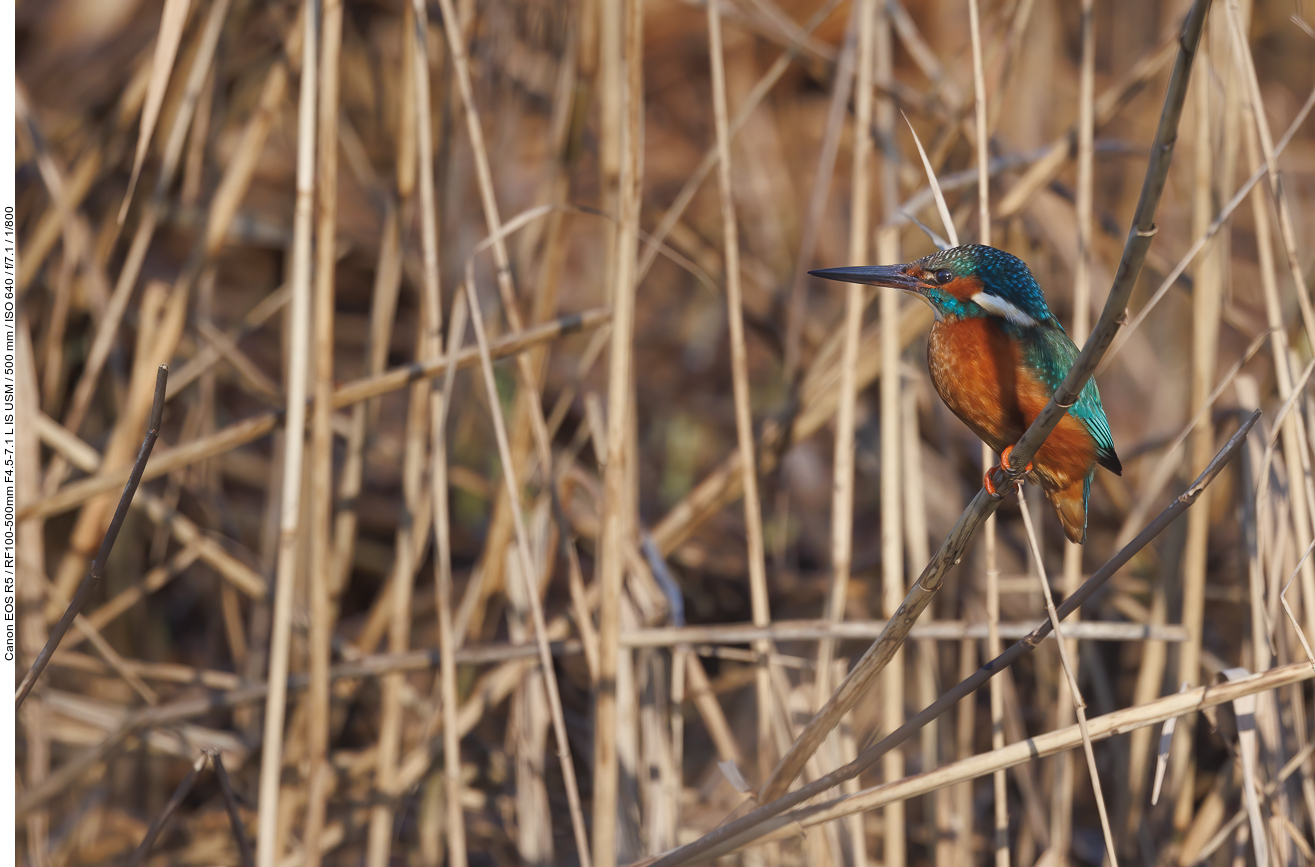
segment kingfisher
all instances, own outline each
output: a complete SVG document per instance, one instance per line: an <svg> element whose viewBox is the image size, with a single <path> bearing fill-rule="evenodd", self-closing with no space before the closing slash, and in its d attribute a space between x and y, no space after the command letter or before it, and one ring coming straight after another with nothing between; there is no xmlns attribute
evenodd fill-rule
<svg viewBox="0 0 1315 867"><path fill-rule="evenodd" d="M1047 305L1042 291L1025 262L1007 252L982 244L952 247L907 264L836 268L810 271L815 277L906 290L930 305L936 317L928 341L928 364L934 388L948 408L1007 462L1009 452L1054 394L1080 353ZM1069 541L1085 543L1089 495L1097 464L1121 476L1122 469L1094 379L1089 379L1076 400L1025 469L1026 478L1040 485L1056 511ZM985 474L984 485L994 496L993 469Z"/></svg>

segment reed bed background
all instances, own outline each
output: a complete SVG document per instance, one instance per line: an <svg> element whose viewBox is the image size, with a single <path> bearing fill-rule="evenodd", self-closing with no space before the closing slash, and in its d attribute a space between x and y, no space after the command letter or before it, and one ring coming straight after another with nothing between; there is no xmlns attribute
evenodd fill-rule
<svg viewBox="0 0 1315 867"><path fill-rule="evenodd" d="M27 670L93 562L147 423L158 365L170 365L163 429L103 575L19 714L19 858L26 864L627 864L690 842L787 788L771 771L874 638L981 485L982 447L932 393L923 357L931 312L912 298L809 279L809 268L911 260L936 249L929 233L1004 247L1026 260L1079 345L1106 303L1150 154L1188 2L1007 0L490 0L283 0L23 0L18 15L20 671ZM1046 618L1044 581L1061 603L1179 496L1257 408L1264 415L1210 486L1061 626L1079 703L1052 639L840 788L854 797L789 821L724 864L1300 864L1315 861L1312 675L1315 610L1311 269L1315 183L1315 15L1300 3L1216 0L1207 17L1148 259L1098 380L1125 474L1097 473L1087 546L1069 546L1037 489L1005 500L875 683L802 769L814 781L926 706Z"/></svg>

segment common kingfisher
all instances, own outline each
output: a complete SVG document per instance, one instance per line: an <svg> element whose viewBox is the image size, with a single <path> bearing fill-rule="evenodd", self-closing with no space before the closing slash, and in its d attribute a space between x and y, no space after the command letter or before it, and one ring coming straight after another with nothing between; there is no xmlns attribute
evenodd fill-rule
<svg viewBox="0 0 1315 867"><path fill-rule="evenodd" d="M985 245L966 245L946 249L908 264L838 268L810 271L812 275L832 280L901 289L926 301L936 313L928 344L928 362L933 385L946 406L1006 461L1008 453L1049 401L1080 353L1046 304L1042 290L1024 262L1004 251ZM1120 476L1122 469L1094 380L1088 380L1077 399L1026 468L1028 480L1039 483L1058 514L1068 540L1085 543L1089 494L1097 463ZM994 495L993 470L985 475L986 488Z"/></svg>

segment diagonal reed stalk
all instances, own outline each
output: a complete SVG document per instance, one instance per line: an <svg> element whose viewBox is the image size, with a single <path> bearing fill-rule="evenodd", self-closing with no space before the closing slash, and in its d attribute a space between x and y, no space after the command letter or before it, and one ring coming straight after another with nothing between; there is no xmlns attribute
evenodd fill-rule
<svg viewBox="0 0 1315 867"><path fill-rule="evenodd" d="M248 4L188 1L159 0L154 16L91 33L80 18L23 11L16 153L18 529L16 647L30 665L94 561L142 440L159 362L171 364L161 431L136 492L105 569L21 708L18 732L19 857L35 863L128 862L147 835L146 861L255 861L259 750L266 701L285 693L274 842L281 863L557 863L597 847L627 861L694 840L736 795L714 770L719 759L753 771L759 744L773 763L890 619L975 490L977 452L902 353L926 337L928 308L873 289L812 299L788 322L785 307L805 228L819 256L897 263L927 244L905 228L944 203L963 235L1024 252L1044 285L1074 284L1074 339L1124 240L1156 115L1178 46L1151 3L1127 6L1097 59L1088 1L1061 14L1029 0L930 17L926 0L724 2L704 11L625 1ZM1206 22L1217 79L1183 110L1192 155L1165 193L1138 314L1104 352L1103 391L1130 471L1102 477L1087 558L1093 567L1176 513L1176 523L1112 574L1059 628L1080 650L1089 742L1140 725L1098 749L1121 861L1244 859L1263 818L1264 860L1308 859L1315 798L1307 682L1282 667L1307 660L1313 593L1310 302L1296 281L1312 100L1288 102L1281 87L1300 80L1302 33L1254 26L1247 0ZM950 573L899 649L792 782L805 800L740 834L743 863L923 863L1072 861L1098 826L1074 729L1063 729L1059 658L1024 640L1043 619L1024 526L1008 508L997 547ZM311 295L298 553L285 679L268 681L288 421L298 84L316 83ZM1239 663L1261 673L1218 719L1240 716L1237 764L1184 752L1196 778L1182 838L1168 833L1173 802L1149 808L1157 719L1197 713L1160 681L1191 654L1171 578L1183 572L1204 604L1199 678ZM630 268L623 415L621 495L608 505L608 360L617 268ZM1161 508L1242 419L1263 406L1268 430L1244 444L1241 477L1162 517ZM745 480L755 479L781 517L766 537L775 557L751 592ZM494 406L462 289L435 305L439 273L454 287L473 249L496 383ZM500 408L544 622L534 629L492 413ZM616 748L615 793L566 783L562 770L591 775L595 734ZM805 227L820 150L841 188ZM935 185L901 143L896 104L923 138ZM619 593L605 600L600 559L615 514ZM194 774L200 748L224 748L227 775ZM605 651L594 618L614 604L622 624ZM1077 549L1067 550L1057 602L1081 575ZM798 333L796 370L781 376L787 327ZM560 709L546 701L544 647L560 686ZM772 650L760 716L756 647ZM575 758L559 763L551 727L560 722ZM614 686L617 726L591 707ZM318 44L305 47L306 9L320 9ZM734 195L731 231L718 208L727 176ZM1060 550L1036 541L1057 580ZM700 44L725 61L715 84ZM165 804L190 769L191 794ZM769 589L772 619L752 622ZM439 346L437 309L453 318ZM143 785L122 789L128 764Z"/></svg>
<svg viewBox="0 0 1315 867"><path fill-rule="evenodd" d="M1126 307L1155 232L1153 218L1168 172L1191 71L1210 0L1197 0L1185 22L1177 59L1170 79L1141 194L1115 281L1097 326L1066 378L1011 453L1008 465L1001 468L1002 484L1011 484L1022 478L1024 467L1078 396L1083 385L1090 378L1121 325ZM764 801L780 797L824 738L854 704L903 643L910 628L940 588L949 569L958 563L976 530L1001 502L983 488L979 491L921 575L884 634L867 651L824 708L811 721L762 790Z"/></svg>
<svg viewBox="0 0 1315 867"><path fill-rule="evenodd" d="M897 748L930 722L985 685L994 677L1037 648L1053 630L1052 620L1047 619L1038 625L1030 634L941 696L936 702L911 718L899 729L862 750L854 761L743 816L726 823L697 841L672 851L653 863L652 867L684 867L705 862L727 853L780 826L787 811L798 806L872 767L883 755ZM1062 620L1076 610L1140 551L1193 504L1239 450L1260 417L1260 411L1251 415L1195 481L1154 519L1141 533L1099 569L1077 590L1056 607L1056 620ZM1014 744L1004 749L1010 750L1023 745Z"/></svg>
<svg viewBox="0 0 1315 867"><path fill-rule="evenodd" d="M146 434L130 472L120 499L90 570L79 586L60 619L51 631L45 645L35 659L16 690L15 710L20 708L49 662L64 636L85 605L92 591L103 575L111 551L120 531L158 436L162 421L168 376L168 365L161 365L157 372L155 388Z"/></svg>
<svg viewBox="0 0 1315 867"><path fill-rule="evenodd" d="M1011 485L1022 477L1023 468L1076 399L1115 336L1155 232L1153 219L1167 176L1191 71L1210 0L1196 0L1184 24L1178 55L1169 83L1142 190L1116 278L1096 328L1063 383L1011 453L1009 465L1001 468L997 485ZM974 498L883 632L860 660L823 709L817 713L760 791L760 799L769 805L759 809L781 811L770 803L779 799L826 736L857 701L903 643L909 631L941 586L949 569L957 564L978 526L1001 502L982 489ZM670 866L683 863L686 856L712 847L707 841L726 831L725 827L669 854L657 863Z"/></svg>
<svg viewBox="0 0 1315 867"><path fill-rule="evenodd" d="M893 800L914 797L943 786L972 779L1081 746L1082 734L1076 726L1012 744L1003 750L982 754L933 771L797 810L774 819L765 839L772 840L790 837L809 827L883 806ZM1218 685L1197 688L1093 719L1089 729L1093 740L1104 740L1119 734L1254 695L1302 683L1315 677L1315 670L1308 662L1297 662Z"/></svg>

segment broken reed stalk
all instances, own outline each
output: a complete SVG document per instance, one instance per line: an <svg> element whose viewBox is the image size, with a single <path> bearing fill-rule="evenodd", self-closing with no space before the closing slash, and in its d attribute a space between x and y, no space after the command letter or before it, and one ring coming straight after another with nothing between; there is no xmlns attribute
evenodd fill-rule
<svg viewBox="0 0 1315 867"><path fill-rule="evenodd" d="M20 708L78 614L85 605L93 589L104 573L110 552L119 534L134 495L143 477L146 466L160 430L164 408L168 374L168 364L162 364L158 369L148 428L137 457L129 473L124 489L91 568L81 583L66 609L16 691L15 709Z"/></svg>
<svg viewBox="0 0 1315 867"><path fill-rule="evenodd" d="M214 768L229 819L242 867L254 867L254 856L240 811L238 802L231 778L223 762L222 754L217 751L212 756Z"/></svg>
<svg viewBox="0 0 1315 867"><path fill-rule="evenodd" d="M142 863L160 834L183 800L193 787L201 771L210 760L210 754L204 751L195 759L189 772L180 783L150 825L142 841L129 860L130 867L136 867Z"/></svg>
<svg viewBox="0 0 1315 867"><path fill-rule="evenodd" d="M212 65L222 28L231 0L219 0L210 9L200 36L197 53L185 87L184 97L176 114L164 149L160 172L153 192L121 270L105 314L101 319L64 419L66 427L76 434L89 407L99 375L113 348L119 325L129 303L159 217L165 207L167 194L174 180L199 92ZM49 490L62 479L68 465L56 457L47 472L44 487Z"/></svg>
<svg viewBox="0 0 1315 867"><path fill-rule="evenodd" d="M1023 470L1060 419L1074 403L1118 331L1131 294L1156 231L1153 219L1168 174L1190 75L1210 0L1196 0L1185 22L1140 197L1115 280L1096 328L1063 382L1010 454L1010 459L997 474L997 489L1006 489L1023 477ZM958 562L976 530L1001 502L982 488L962 515L892 619L885 634L872 645L826 705L810 722L761 791L761 801L771 801L783 794L828 733L853 706L901 646L909 630L939 590L949 569Z"/></svg>
<svg viewBox="0 0 1315 867"><path fill-rule="evenodd" d="M705 862L736 849L775 827L784 813L872 767L882 756L901 745L934 719L942 715L1041 644L1053 629L1052 621L1048 619L1041 622L1031 633L944 694L933 704L911 718L896 731L862 750L854 761L735 820L727 823L695 842L672 851L653 863L652 867L684 867ZM1153 520L1140 534L1100 568L1075 592L1056 607L1057 620L1062 620L1077 609L1139 552L1193 504L1239 450L1262 413L1256 411L1250 416L1194 482Z"/></svg>

